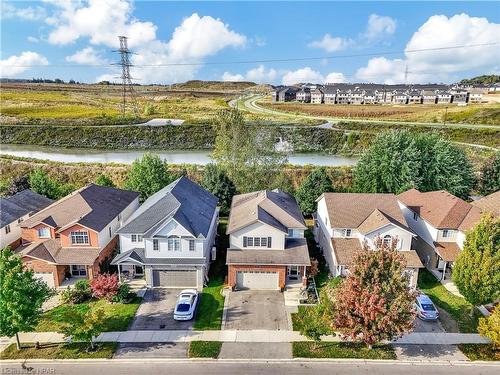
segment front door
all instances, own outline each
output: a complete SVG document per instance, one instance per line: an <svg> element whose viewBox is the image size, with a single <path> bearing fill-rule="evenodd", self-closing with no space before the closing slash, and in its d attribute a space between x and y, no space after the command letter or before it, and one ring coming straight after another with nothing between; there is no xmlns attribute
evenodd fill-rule
<svg viewBox="0 0 500 375"><path fill-rule="evenodd" d="M301 277L300 276L299 266L288 266L288 278L293 280L297 280Z"/></svg>

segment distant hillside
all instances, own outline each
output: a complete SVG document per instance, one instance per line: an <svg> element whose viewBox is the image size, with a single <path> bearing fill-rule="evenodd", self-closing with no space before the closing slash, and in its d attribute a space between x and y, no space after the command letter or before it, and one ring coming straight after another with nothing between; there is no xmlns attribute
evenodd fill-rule
<svg viewBox="0 0 500 375"><path fill-rule="evenodd" d="M256 86L256 83L252 82L236 82L214 81L192 80L183 83L178 83L171 86L172 89L185 90L211 90L215 91L240 90L244 90Z"/></svg>
<svg viewBox="0 0 500 375"><path fill-rule="evenodd" d="M483 75L468 79L464 79L459 82L459 84L464 85L488 85L498 83L500 83L500 75Z"/></svg>

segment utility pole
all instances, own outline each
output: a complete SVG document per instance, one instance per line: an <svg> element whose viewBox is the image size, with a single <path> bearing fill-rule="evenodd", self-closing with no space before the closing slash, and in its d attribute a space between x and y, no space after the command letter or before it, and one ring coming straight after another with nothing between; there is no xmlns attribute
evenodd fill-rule
<svg viewBox="0 0 500 375"><path fill-rule="evenodd" d="M118 36L120 44L120 48L116 50L120 55L120 62L112 65L117 65L121 66L122 72L120 77L122 81L122 114L124 117L126 113L127 93L128 91L133 106L134 113L137 117L138 113L137 104L133 87L132 80L133 79L130 74L130 69L133 65L130 61L130 56L134 53L128 49L127 36Z"/></svg>

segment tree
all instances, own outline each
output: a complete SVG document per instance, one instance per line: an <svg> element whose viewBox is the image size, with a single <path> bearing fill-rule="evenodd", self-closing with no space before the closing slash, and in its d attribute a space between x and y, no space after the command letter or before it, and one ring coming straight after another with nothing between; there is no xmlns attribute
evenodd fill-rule
<svg viewBox="0 0 500 375"><path fill-rule="evenodd" d="M42 312L41 309L43 303L52 296L54 291L49 288L46 283L36 278L33 272L24 268L21 258L14 254L8 247L0 250L0 335L10 337L15 335L17 350L21 347L18 333L32 331L36 326Z"/></svg>
<svg viewBox="0 0 500 375"><path fill-rule="evenodd" d="M489 317L485 318L479 318L478 330L479 334L490 339L495 347L500 348L500 308L497 306L493 311Z"/></svg>
<svg viewBox="0 0 500 375"><path fill-rule="evenodd" d="M396 239L394 238L390 247L384 244L380 239L376 239L376 251L372 251L367 248L355 254L348 277L333 291L332 313L334 326L344 339L349 338L355 341L362 341L370 347L374 344L383 340L391 340L407 332L411 331L415 317L414 304L416 292L410 289L405 271L406 265L405 259L396 249Z"/></svg>
<svg viewBox="0 0 500 375"><path fill-rule="evenodd" d="M58 199L60 193L58 184L48 176L48 174L43 170L38 168L29 174L29 184L32 190L39 194L40 194L52 199Z"/></svg>
<svg viewBox="0 0 500 375"><path fill-rule="evenodd" d="M114 296L116 296L119 290L119 282L117 274L100 274L90 281L90 288L92 292L92 296L99 299L103 298L109 301L111 301Z"/></svg>
<svg viewBox="0 0 500 375"><path fill-rule="evenodd" d="M490 303L500 298L500 218L494 218L489 215L485 215L481 220L472 230L467 233L463 248L455 262L453 267L452 276L454 282L460 292L468 302L475 306Z"/></svg>
<svg viewBox="0 0 500 375"><path fill-rule="evenodd" d="M445 190L466 200L475 181L472 167L464 152L449 141L442 138L437 134L415 134L405 130L384 132L378 135L368 150L363 154L354 170L354 190L362 192L399 193L414 187L421 191Z"/></svg>
<svg viewBox="0 0 500 375"><path fill-rule="evenodd" d="M285 169L282 169L275 177L271 182L270 180L269 188L272 189L277 189L288 193L292 195L294 195L295 190L293 184L293 183L290 177L285 171Z"/></svg>
<svg viewBox="0 0 500 375"><path fill-rule="evenodd" d="M11 181L9 185L7 194L10 196L14 195L22 191L30 188L29 180L28 176L21 176L16 178L15 178Z"/></svg>
<svg viewBox="0 0 500 375"><path fill-rule="evenodd" d="M136 191L140 193L140 200L143 201L173 181L171 174L168 172L167 165L159 156L149 153L145 153L142 158L134 161L125 182L125 188Z"/></svg>
<svg viewBox="0 0 500 375"><path fill-rule="evenodd" d="M115 187L115 185L112 179L109 177L103 174L101 174L96 178L95 183L97 185L109 187Z"/></svg>
<svg viewBox="0 0 500 375"><path fill-rule="evenodd" d="M64 324L62 327L62 332L66 338L70 338L75 341L81 341L89 344L88 350L95 350L94 338L95 338L101 334L104 328L105 313L102 307L97 307L94 305L89 305L89 309L67 309L64 315Z"/></svg>
<svg viewBox="0 0 500 375"><path fill-rule="evenodd" d="M213 120L213 125L216 132L215 147L211 157L227 172L229 177L235 184L238 191L245 192L266 188L276 175L281 170L287 159L286 154L275 150L276 130L271 128L263 128L245 123L243 116L237 109L221 110Z"/></svg>
<svg viewBox="0 0 500 375"><path fill-rule="evenodd" d="M478 189L481 194L486 195L493 193L500 190L500 152L497 152L494 156L487 160L482 167L480 173L479 184Z"/></svg>
<svg viewBox="0 0 500 375"><path fill-rule="evenodd" d="M311 215L316 209L316 199L322 194L326 192L331 192L333 189L332 182L325 167L318 167L313 169L311 173L306 177L299 187L296 194L296 198L302 211L306 215Z"/></svg>
<svg viewBox="0 0 500 375"><path fill-rule="evenodd" d="M229 214L229 210L233 196L237 193L236 188L223 169L215 164L211 163L205 166L203 173L201 184L203 187L219 198L219 202L221 213L225 215Z"/></svg>

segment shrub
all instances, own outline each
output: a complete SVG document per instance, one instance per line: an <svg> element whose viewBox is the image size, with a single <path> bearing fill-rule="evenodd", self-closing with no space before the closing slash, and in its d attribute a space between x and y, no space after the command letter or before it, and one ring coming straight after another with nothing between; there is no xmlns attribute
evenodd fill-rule
<svg viewBox="0 0 500 375"><path fill-rule="evenodd" d="M117 294L111 298L111 302L119 303L125 303L129 302L132 298L130 298L134 295L130 292L130 285L128 284L123 283L119 286Z"/></svg>
<svg viewBox="0 0 500 375"><path fill-rule="evenodd" d="M500 308L496 307L490 316L486 318L480 318L479 323L478 330L479 334L490 339L496 348L500 349Z"/></svg>
<svg viewBox="0 0 500 375"><path fill-rule="evenodd" d="M90 285L92 292L92 296L99 299L105 299L111 301L113 297L117 295L119 290L119 285L118 276L115 274L99 274L95 279L91 280Z"/></svg>
<svg viewBox="0 0 500 375"><path fill-rule="evenodd" d="M62 301L65 303L75 304L79 304L87 301L92 297L92 293L89 282L85 279L86 280L80 280L75 283L74 288L68 287L62 294Z"/></svg>

